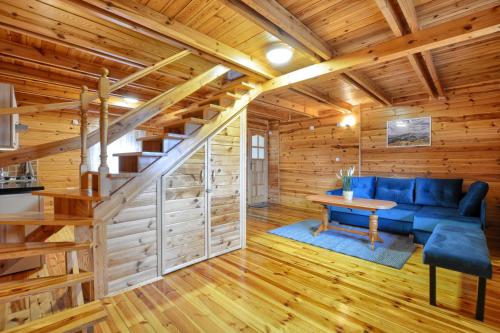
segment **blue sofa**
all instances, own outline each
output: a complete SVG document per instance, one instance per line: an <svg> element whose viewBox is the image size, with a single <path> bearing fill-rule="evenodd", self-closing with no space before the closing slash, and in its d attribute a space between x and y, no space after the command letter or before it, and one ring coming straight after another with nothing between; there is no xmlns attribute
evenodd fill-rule
<svg viewBox="0 0 500 333"><path fill-rule="evenodd" d="M478 181L472 184L466 194L462 192L462 179L407 178L362 177L353 177L352 186L355 198L366 198L396 201L397 206L389 210L380 210L376 213L379 217L379 230L399 234L414 234L416 243L425 244L435 227L440 223L450 224L463 223L473 225L484 230L486 222L486 204L485 197L488 190L488 184ZM329 206L330 221L338 221L339 223L368 228L368 224L370 212L366 211L333 206ZM326 192L331 195L342 195L342 189L337 189Z"/></svg>

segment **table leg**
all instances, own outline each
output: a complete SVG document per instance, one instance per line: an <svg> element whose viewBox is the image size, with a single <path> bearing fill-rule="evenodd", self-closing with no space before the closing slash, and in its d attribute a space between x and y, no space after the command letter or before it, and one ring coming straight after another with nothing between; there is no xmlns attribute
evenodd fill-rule
<svg viewBox="0 0 500 333"><path fill-rule="evenodd" d="M314 233L314 236L316 236L321 232L328 230L329 220L329 211L327 206L323 206L323 216L322 221L318 228Z"/></svg>
<svg viewBox="0 0 500 333"><path fill-rule="evenodd" d="M369 237L371 244L371 249L374 250L375 243L378 239L378 216L374 214L371 214L369 217Z"/></svg>

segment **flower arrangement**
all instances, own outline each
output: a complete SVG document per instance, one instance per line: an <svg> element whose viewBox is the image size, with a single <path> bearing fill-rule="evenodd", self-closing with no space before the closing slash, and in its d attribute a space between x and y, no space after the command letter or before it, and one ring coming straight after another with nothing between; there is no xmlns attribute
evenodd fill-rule
<svg viewBox="0 0 500 333"><path fill-rule="evenodd" d="M336 175L338 179L340 179L342 182L343 195L345 199L350 200L352 200L353 195L352 186L352 178L354 174L355 168L354 166L351 166L345 170L344 169L340 169L339 173Z"/></svg>

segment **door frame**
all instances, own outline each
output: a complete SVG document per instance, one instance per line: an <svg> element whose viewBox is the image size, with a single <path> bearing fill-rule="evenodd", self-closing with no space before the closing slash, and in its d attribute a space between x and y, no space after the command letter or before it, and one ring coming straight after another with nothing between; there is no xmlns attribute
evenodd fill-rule
<svg viewBox="0 0 500 333"><path fill-rule="evenodd" d="M262 202L269 202L269 180L268 176L269 154L269 144L268 131L264 129L257 129L247 128L247 165L246 167L247 171L247 205L251 206L256 203L252 201L251 191L252 183L252 168L251 170L252 162L252 135L257 134L261 134L264 138L264 151L265 155L264 162L264 186L266 190L266 200Z"/></svg>

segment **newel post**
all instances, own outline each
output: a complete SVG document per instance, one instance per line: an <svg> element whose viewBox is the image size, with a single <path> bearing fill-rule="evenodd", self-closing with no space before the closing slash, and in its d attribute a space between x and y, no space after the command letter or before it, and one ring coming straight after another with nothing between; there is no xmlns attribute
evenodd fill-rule
<svg viewBox="0 0 500 333"><path fill-rule="evenodd" d="M80 137L81 141L80 156L80 188L85 189L89 188L89 178L87 173L89 169L87 153L87 145L88 123L88 119L89 101L88 97L89 89L87 86L82 86L82 91L80 94Z"/></svg>
<svg viewBox="0 0 500 333"><path fill-rule="evenodd" d="M99 124L100 130L100 165L98 170L99 176L99 195L105 197L110 195L111 188L110 179L108 176L109 172L109 168L107 163L108 127L108 104L110 88L110 84L108 76L110 70L103 68L101 76L98 83L98 96L100 100L100 120Z"/></svg>

